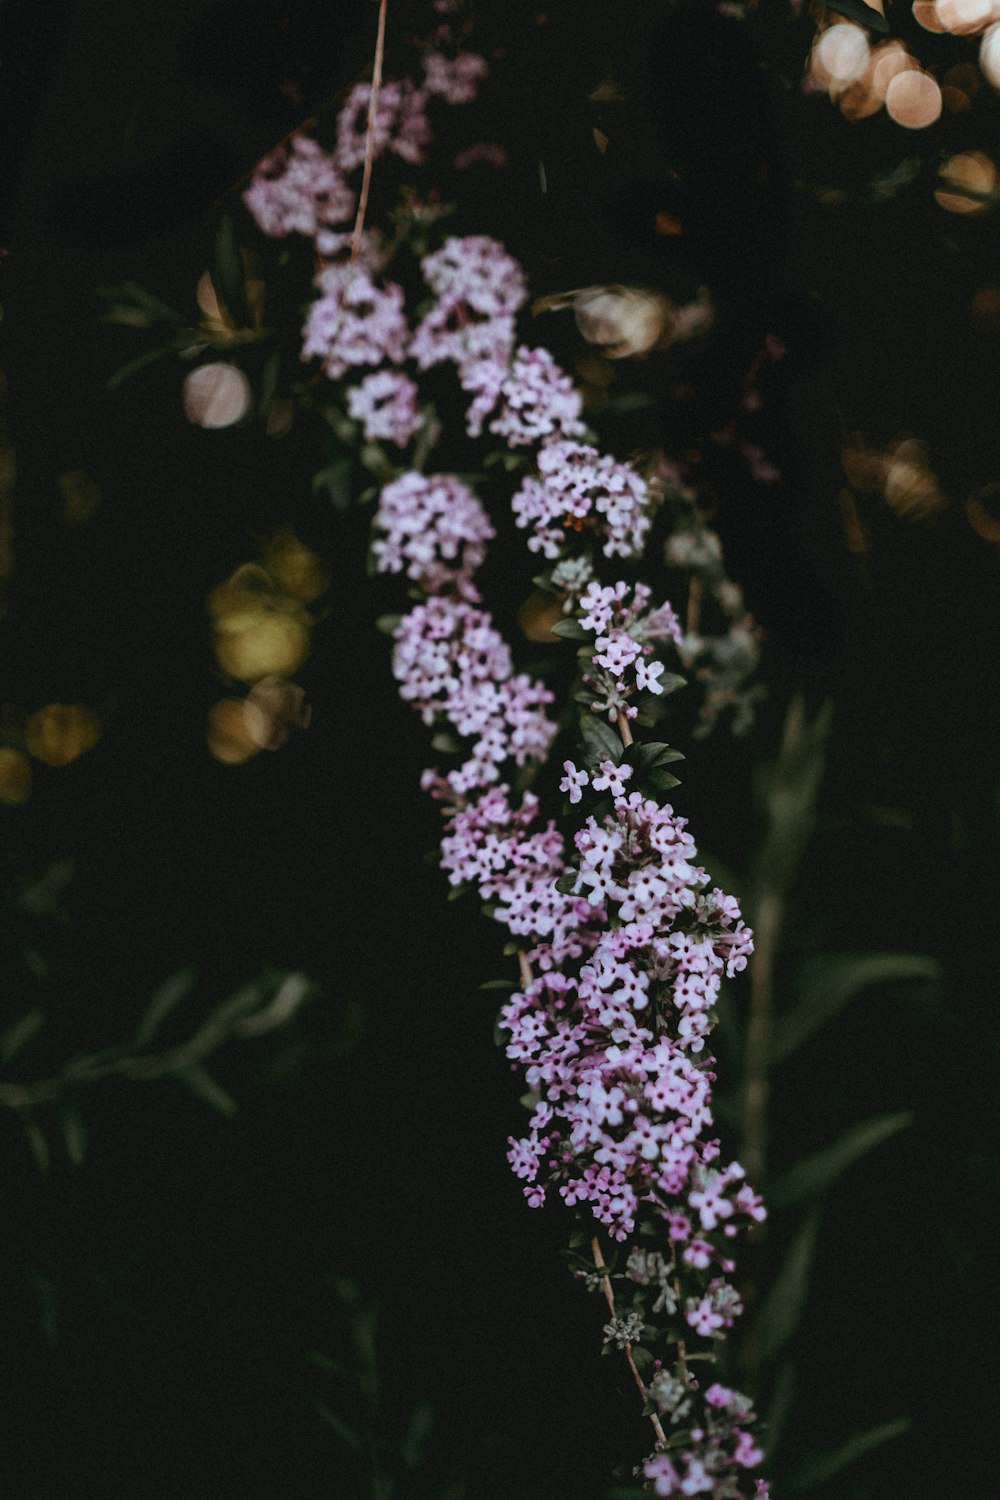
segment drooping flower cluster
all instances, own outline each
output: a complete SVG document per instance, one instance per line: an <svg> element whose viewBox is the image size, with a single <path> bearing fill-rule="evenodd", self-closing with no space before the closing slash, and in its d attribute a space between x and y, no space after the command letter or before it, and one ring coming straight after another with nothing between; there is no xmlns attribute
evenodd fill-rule
<svg viewBox="0 0 1000 1500"><path fill-rule="evenodd" d="M530 549L552 560L560 556L565 546L568 532L597 534L607 557L626 557L641 554L651 522L649 489L635 470L585 444L566 440L547 443L537 454L538 475L526 478L512 502L517 525L532 530L527 542Z"/></svg>
<svg viewBox="0 0 1000 1500"><path fill-rule="evenodd" d="M383 488L373 526L376 536L372 546L378 572L403 573L430 594L450 588L470 599L479 598L470 580L485 557L485 543L496 535L477 496L460 479L446 475L427 476L410 471Z"/></svg>
<svg viewBox="0 0 1000 1500"><path fill-rule="evenodd" d="M376 239L355 265L326 265L304 331L303 358L318 357L331 380L353 377L345 406L368 440L405 447L423 422L415 381L392 366L410 358L419 370L450 362L471 400L466 419L470 436L487 429L511 449L537 446L536 465L511 502L530 549L557 564L550 574L585 645L580 697L603 749L586 748L582 768L566 759L561 787L586 816L572 838L544 820L534 792L513 793L505 774L545 760L557 731L548 687L515 670L512 654L480 601L473 579L494 530L477 496L457 476L407 471L381 484L371 550L378 571L404 574L425 596L394 625L393 669L401 694L437 732L434 745L455 757L451 770L426 772L422 783L443 807L442 865L453 887L471 887L516 941L522 964L521 984L500 1013L507 1056L531 1090L531 1116L521 1139L510 1138L509 1160L532 1206L554 1195L586 1212L619 1244L647 1231L655 1248L634 1247L614 1280L627 1286L604 1329L606 1342L626 1350L648 1335L647 1300L669 1341L714 1340L742 1310L725 1250L739 1227L764 1216L737 1163L722 1164L711 1113L712 1059L705 1047L722 978L743 968L752 943L735 901L710 885L684 821L656 797L650 759L616 736L589 711L621 726L636 713L635 697L665 691L657 647L683 638L672 607L650 608L650 589L596 581L592 556L637 557L647 541L655 497L637 471L583 443L580 397L546 350L516 347L515 318L527 298L523 269L495 240L476 235L450 238L420 262L433 302L410 334L400 286L381 280ZM760 1460L747 1431L749 1403L718 1385L703 1393L682 1367L658 1367L644 1394L687 1444L656 1451L643 1474L658 1495L746 1496L741 1470ZM362 163L370 92L359 84L341 112L334 157L314 158L322 193L288 165L257 193L260 220L312 235L322 256L340 251L333 182ZM481 58L424 54L425 84L384 84L375 117L374 149L417 162L429 137L424 107L430 94L462 103L486 71Z"/></svg>

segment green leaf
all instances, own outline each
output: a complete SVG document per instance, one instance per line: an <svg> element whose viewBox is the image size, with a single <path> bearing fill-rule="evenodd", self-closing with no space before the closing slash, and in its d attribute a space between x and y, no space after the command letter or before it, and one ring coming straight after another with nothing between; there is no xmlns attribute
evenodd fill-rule
<svg viewBox="0 0 1000 1500"><path fill-rule="evenodd" d="M0 1035L0 1063L5 1064L11 1061L32 1039L46 1022L46 1012L39 1008L34 1008L26 1013L9 1028Z"/></svg>
<svg viewBox="0 0 1000 1500"><path fill-rule="evenodd" d="M357 1387L361 1381L358 1372L340 1362L333 1359L320 1351L310 1349L306 1356L307 1360L316 1367L331 1375L342 1382Z"/></svg>
<svg viewBox="0 0 1000 1500"><path fill-rule="evenodd" d="M792 1241L781 1268L761 1308L757 1323L761 1365L770 1362L786 1344L797 1328L805 1304L822 1212L817 1207L809 1215Z"/></svg>
<svg viewBox="0 0 1000 1500"><path fill-rule="evenodd" d="M935 981L941 979L941 966L935 958L913 953L885 951L868 953L831 955L815 959L801 971L796 987L798 999L793 1009L778 1020L771 1042L770 1063L774 1068L791 1055L818 1030L826 1024L851 1000L867 988L896 981Z"/></svg>
<svg viewBox="0 0 1000 1500"><path fill-rule="evenodd" d="M98 294L111 308L111 316L125 304L130 304L148 314L148 322L163 321L179 326L185 322L183 316L141 285L133 281L128 281L116 286L101 286L97 288Z"/></svg>
<svg viewBox="0 0 1000 1500"><path fill-rule="evenodd" d="M762 1441L765 1446L768 1464L772 1464L775 1455L779 1449L786 1424L794 1405L797 1389L797 1368L791 1360L783 1362L775 1378L769 1403L762 1424Z"/></svg>
<svg viewBox="0 0 1000 1500"><path fill-rule="evenodd" d="M136 1046L145 1047L154 1037L165 1019L192 990L197 976L197 970L191 965L168 977L155 991L135 1031L133 1039Z"/></svg>
<svg viewBox="0 0 1000 1500"><path fill-rule="evenodd" d="M657 680L662 689L662 695L656 695L658 701L660 697L669 695L688 685L688 679L682 675L666 672Z"/></svg>
<svg viewBox="0 0 1000 1500"><path fill-rule="evenodd" d="M595 767L602 759L609 758L617 765L621 762L624 752L622 741L606 719L586 712L580 719L580 734L583 742L585 763L590 767Z"/></svg>
<svg viewBox="0 0 1000 1500"><path fill-rule="evenodd" d="M350 483L353 466L351 458L339 458L313 475L312 486L313 493L324 489L334 507L341 510L347 510L352 502Z"/></svg>
<svg viewBox="0 0 1000 1500"><path fill-rule="evenodd" d="M265 417L277 394L281 366L281 357L278 350L272 350L266 359L261 373L257 408L260 415Z"/></svg>
<svg viewBox="0 0 1000 1500"><path fill-rule="evenodd" d="M192 1064L176 1072L174 1076L186 1085L195 1096L227 1117L231 1117L237 1113L238 1106L235 1101L212 1076L205 1068L198 1064Z"/></svg>
<svg viewBox="0 0 1000 1500"><path fill-rule="evenodd" d="M376 629L381 633L391 636L394 635L402 618L400 614L386 614L378 617L375 622Z"/></svg>
<svg viewBox="0 0 1000 1500"><path fill-rule="evenodd" d="M316 1397L312 1397L312 1403L320 1418L327 1427L348 1447L357 1453L364 1453L366 1445L363 1438L323 1401Z"/></svg>
<svg viewBox="0 0 1000 1500"><path fill-rule="evenodd" d="M109 393L115 391L135 373L169 354L176 352L176 347L172 342L147 351L118 368L106 381L106 389Z"/></svg>
<svg viewBox="0 0 1000 1500"><path fill-rule="evenodd" d="M661 791L669 790L681 784L679 778L665 771L655 770L646 777L653 787Z"/></svg>
<svg viewBox="0 0 1000 1500"><path fill-rule="evenodd" d="M550 629L552 633L564 639L579 641L589 639L588 634L575 616L557 621Z"/></svg>
<svg viewBox="0 0 1000 1500"><path fill-rule="evenodd" d="M818 1195L825 1191L859 1159L895 1134L913 1123L914 1115L909 1110L876 1117L861 1123L849 1130L833 1145L797 1163L785 1174L769 1186L766 1199L771 1207L783 1207Z"/></svg>
<svg viewBox="0 0 1000 1500"><path fill-rule="evenodd" d="M434 1423L434 1412L430 1402L420 1401L414 1408L405 1433L402 1439L400 1452L405 1467L412 1472L420 1468L426 1461L428 1447Z"/></svg>
<svg viewBox="0 0 1000 1500"><path fill-rule="evenodd" d="M80 1110L74 1101L63 1102L60 1111L60 1120L64 1142L69 1160L75 1166L82 1165L85 1155L86 1135Z"/></svg>
<svg viewBox="0 0 1000 1500"><path fill-rule="evenodd" d="M511 991L515 989L516 985L513 981L506 979L493 979L480 984L478 988L482 991L507 990Z"/></svg>
<svg viewBox="0 0 1000 1500"><path fill-rule="evenodd" d="M792 1472L782 1486L782 1495L792 1498L816 1488L868 1453L907 1432L911 1425L910 1419L903 1416L853 1436L833 1450L803 1460Z"/></svg>
<svg viewBox="0 0 1000 1500"><path fill-rule="evenodd" d="M458 740L452 735L444 731L436 733L431 740L431 747L440 753L455 754L460 752L461 746Z"/></svg>
<svg viewBox="0 0 1000 1500"><path fill-rule="evenodd" d="M245 277L243 260L237 238L234 217L225 211L220 219L214 243L210 271L211 280L218 299L237 326L244 328L249 326L251 320L245 292Z"/></svg>

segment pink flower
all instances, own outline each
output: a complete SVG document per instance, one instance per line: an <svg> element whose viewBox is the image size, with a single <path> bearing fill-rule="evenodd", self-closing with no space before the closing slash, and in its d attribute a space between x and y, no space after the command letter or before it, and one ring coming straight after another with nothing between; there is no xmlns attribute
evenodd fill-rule
<svg viewBox="0 0 1000 1500"><path fill-rule="evenodd" d="M316 280L321 294L311 306L303 332L302 359L317 356L322 360L325 373L332 379L339 379L351 366L380 364L384 361L399 362L406 356L407 330L403 308L404 296L402 288L392 283L377 287L366 270L359 266L328 266Z"/></svg>
<svg viewBox="0 0 1000 1500"><path fill-rule="evenodd" d="M416 384L404 374L392 371L384 370L366 376L359 386L350 388L347 392L348 415L354 420L362 423L365 439L370 442L382 440L391 442L403 448L422 426L423 417L416 404L418 392Z"/></svg>
<svg viewBox="0 0 1000 1500"><path fill-rule="evenodd" d="M476 96L478 83L489 74L489 68L485 58L475 53L461 52L451 59L438 52L427 52L423 59L425 75L424 87L429 94L441 96L447 103L456 104L471 102Z"/></svg>
<svg viewBox="0 0 1000 1500"><path fill-rule="evenodd" d="M314 238L325 228L346 222L354 212L355 194L344 181L333 159L311 137L295 136L289 145L270 154L257 165L251 183L243 195L243 201L263 233L276 238L298 233Z"/></svg>
<svg viewBox="0 0 1000 1500"><path fill-rule="evenodd" d="M379 91L373 135L373 154L376 159L388 151L414 165L424 160L424 149L433 137L424 112L427 94L408 80L383 82ZM371 85L359 82L351 91L338 116L335 161L342 172L349 172L363 164L365 158Z"/></svg>

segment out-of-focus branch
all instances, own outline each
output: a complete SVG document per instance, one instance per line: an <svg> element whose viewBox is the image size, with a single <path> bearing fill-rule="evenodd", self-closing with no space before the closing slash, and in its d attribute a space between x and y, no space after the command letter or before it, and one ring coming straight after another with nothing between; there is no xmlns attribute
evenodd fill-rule
<svg viewBox="0 0 1000 1500"><path fill-rule="evenodd" d="M147 1081L184 1074L197 1067L225 1042L261 1036L287 1023L304 1002L312 983L301 973L291 973L282 980L270 1001L259 1009L252 1009L259 999L258 992L250 986L219 1008L187 1041L159 1052L94 1053L70 1059L51 1077L27 1083L0 1081L0 1106L27 1112L40 1105L55 1102L79 1088L113 1077L136 1081Z"/></svg>

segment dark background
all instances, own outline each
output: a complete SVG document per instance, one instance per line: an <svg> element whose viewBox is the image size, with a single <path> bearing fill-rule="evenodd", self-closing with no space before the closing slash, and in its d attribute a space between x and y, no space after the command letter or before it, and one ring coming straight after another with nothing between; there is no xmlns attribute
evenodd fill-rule
<svg viewBox="0 0 1000 1500"><path fill-rule="evenodd" d="M49 1022L19 1072L40 1077L71 1052L120 1040L164 976L192 961L200 973L190 1019L265 965L304 969L323 989L286 1037L232 1047L215 1066L242 1109L228 1121L171 1085L108 1085L85 1099L88 1160L38 1176L15 1122L5 1120L3 1492L14 1500L131 1495L367 1495L364 1467L316 1417L312 1396L346 1412L353 1399L306 1359L310 1348L350 1360L350 1323L328 1278L350 1276L382 1306L380 1353L390 1425L424 1398L436 1408L438 1472L464 1470L467 1496L588 1500L647 1441L622 1374L598 1358L600 1315L561 1267L566 1225L557 1211L530 1214L503 1158L505 1135L519 1128L518 1087L491 1039L494 998L476 986L507 971L499 937L423 857L438 839L437 813L418 791L426 733L396 700L376 619L399 595L363 581L366 515L336 515L310 492L317 433L200 432L183 419L177 362L158 364L108 396L106 377L139 346L98 320L97 286L133 278L184 308L208 259L218 199L276 139L366 65L375 15L366 3L5 3L4 373L16 460L15 573L1 632L4 702L115 701L103 742L73 765L40 776L28 807L3 810L2 856L7 889L62 855L73 858L66 923L43 926ZM994 964L997 883L998 555L967 527L960 499L997 472L997 337L971 322L970 297L995 274L995 217L957 223L934 205L926 177L889 202L828 208L791 186L797 178L861 185L909 152L998 145L992 100L915 144L883 118L850 128L826 102L781 89L773 74L800 67L809 32L765 6L751 44L706 9L583 5L481 7L485 49L503 48L479 118L512 155L505 177L470 179L460 229L497 234L526 260L535 294L604 280L649 281L682 296L708 281L721 311L709 348L638 370L633 378L695 388L656 437L683 444L724 421L763 334L778 331L792 351L759 433L787 477L776 490L755 486L720 453L710 456L730 565L767 632L767 703L751 741L689 742L690 717L670 733L688 755L676 801L704 848L739 872L760 832L752 767L775 750L792 683L837 710L819 822L795 891L786 969L801 951L900 947L941 957L945 991L919 1005L903 993L857 1004L780 1079L771 1116L774 1158L788 1163L867 1115L911 1107L918 1123L854 1170L830 1199L799 1350L800 1393L788 1443L792 1459L902 1414L912 1430L818 1493L867 1498L974 1493L986 1474L992 1386L975 1371L991 1345L989 1212L996 1199ZM206 755L203 714L218 695L204 613L205 593L286 521L331 564L330 611L300 678L313 706L313 728L280 753L229 769ZM839 449L853 430L880 444L907 434L925 438L953 503L931 528L872 513L869 551L856 568L838 532ZM75 467L95 476L103 504L85 528L64 526L54 476ZM26 1008L22 918L8 901L6 1025ZM634 81L637 105L598 113L585 96L610 68ZM650 205L684 219L683 245L649 235ZM528 588L523 553L510 548L516 591ZM537 336L572 345L556 319Z"/></svg>

